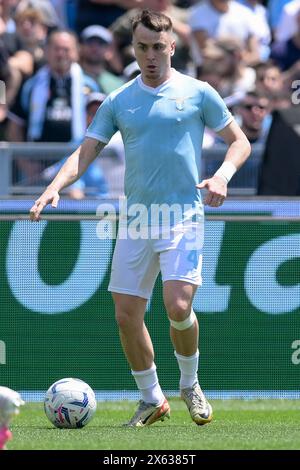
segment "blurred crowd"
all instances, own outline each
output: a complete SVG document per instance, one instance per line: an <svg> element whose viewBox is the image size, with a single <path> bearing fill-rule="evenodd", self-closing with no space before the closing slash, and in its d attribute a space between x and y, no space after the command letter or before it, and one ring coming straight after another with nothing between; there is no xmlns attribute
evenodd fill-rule
<svg viewBox="0 0 300 470"><path fill-rule="evenodd" d="M251 143L265 143L272 119L272 111L293 106L292 97L295 81L300 79L300 0L120 0L116 1L104 0L0 0L0 80L6 84L6 99L0 99L0 140L16 142L65 142L80 143L84 136L86 128L105 96L139 73L131 44L131 20L139 8L146 8L165 13L172 18L177 45L172 64L177 70L209 83L216 88L232 111ZM21 159L18 163L18 178L29 179L39 171L38 164ZM100 194L107 195L107 186L101 170L95 167L93 186L101 189ZM123 162L121 138L117 136L111 144L112 152ZM204 139L204 147L208 148L219 142L218 137L208 129ZM72 189L74 197L83 197L85 184L82 180L77 187ZM50 177L57 168L55 165L43 172L45 178Z"/></svg>

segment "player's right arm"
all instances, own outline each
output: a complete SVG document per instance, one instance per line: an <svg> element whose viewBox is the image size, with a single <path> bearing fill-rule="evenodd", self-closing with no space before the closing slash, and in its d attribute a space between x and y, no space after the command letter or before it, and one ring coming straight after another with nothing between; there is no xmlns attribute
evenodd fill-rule
<svg viewBox="0 0 300 470"><path fill-rule="evenodd" d="M49 204L56 208L60 197L59 192L79 179L86 170L90 164L99 154L106 144L96 139L90 137L86 137L83 143L66 161L54 179L39 198L35 202L35 203L30 210L30 221L39 221L41 211Z"/></svg>

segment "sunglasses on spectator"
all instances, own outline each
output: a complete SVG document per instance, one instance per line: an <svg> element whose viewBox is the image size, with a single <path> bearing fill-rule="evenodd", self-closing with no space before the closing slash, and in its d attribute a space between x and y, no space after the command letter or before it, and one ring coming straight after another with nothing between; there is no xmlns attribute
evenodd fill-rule
<svg viewBox="0 0 300 470"><path fill-rule="evenodd" d="M260 110L264 110L268 108L264 105L258 104L243 104L242 107L247 110L251 110L255 107L259 108Z"/></svg>

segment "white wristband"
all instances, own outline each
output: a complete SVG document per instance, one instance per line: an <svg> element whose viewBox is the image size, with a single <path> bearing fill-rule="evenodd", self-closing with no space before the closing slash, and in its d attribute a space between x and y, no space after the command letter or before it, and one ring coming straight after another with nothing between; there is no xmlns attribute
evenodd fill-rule
<svg viewBox="0 0 300 470"><path fill-rule="evenodd" d="M231 180L232 176L236 173L237 169L233 163L228 161L224 161L221 166L216 172L215 175L216 175L223 178L226 182L227 183Z"/></svg>

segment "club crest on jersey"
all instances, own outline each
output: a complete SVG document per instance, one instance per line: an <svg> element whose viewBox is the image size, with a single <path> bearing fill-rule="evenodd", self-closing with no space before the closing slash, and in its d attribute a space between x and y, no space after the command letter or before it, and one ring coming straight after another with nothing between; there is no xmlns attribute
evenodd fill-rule
<svg viewBox="0 0 300 470"><path fill-rule="evenodd" d="M180 111L184 110L185 102L185 101L191 97L187 96L186 97L170 98L169 99L173 101L175 101L176 108L179 112Z"/></svg>

